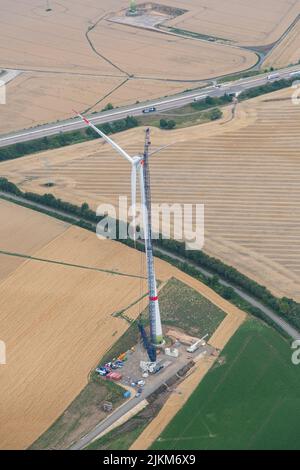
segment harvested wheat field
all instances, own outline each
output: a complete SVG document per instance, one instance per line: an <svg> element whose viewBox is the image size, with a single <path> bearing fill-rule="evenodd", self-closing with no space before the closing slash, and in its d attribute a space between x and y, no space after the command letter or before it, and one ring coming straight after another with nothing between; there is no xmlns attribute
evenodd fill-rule
<svg viewBox="0 0 300 470"><path fill-rule="evenodd" d="M53 219L44 216L34 211L28 210L0 199L0 217L1 221L0 230L0 250L2 253L6 252L13 253L22 253L30 255L49 243L69 228L69 224ZM1 253L0 274L0 281L7 277L11 273L21 264L24 262L24 259L9 256ZM19 227L16 231L16 226Z"/></svg>
<svg viewBox="0 0 300 470"><path fill-rule="evenodd" d="M15 80L11 81L7 87L7 105L0 109L0 133L5 133L19 129L31 127L39 124L53 122L59 119L74 117L73 108L78 109L85 110L93 107L96 102L111 92L112 88L120 85L125 80L121 77L108 77L50 73L22 72ZM101 109L110 101L104 99Z"/></svg>
<svg viewBox="0 0 300 470"><path fill-rule="evenodd" d="M110 22L108 18L112 13L128 6L128 0L112 0L76 2L67 0L62 3L52 2L51 11L47 12L39 0L16 1L2 0L1 4L0 33L0 68L15 69L22 71L21 75L10 83L7 88L7 105L0 109L0 132L5 133L70 117L74 107L81 111L88 109L100 111L109 102L116 106L130 104L183 91L188 88L200 86L199 81L209 78L246 69L255 64L257 57L253 52L225 45L193 40L139 28L134 28Z"/></svg>
<svg viewBox="0 0 300 470"><path fill-rule="evenodd" d="M202 80L235 72L249 68L257 62L257 56L250 51L220 44L209 43L162 33L133 28L129 26L110 23L104 21L91 31L91 37L96 47L100 47L109 39L109 48L107 52L111 60L124 70L128 71L139 77L147 78L182 80Z"/></svg>
<svg viewBox="0 0 300 470"><path fill-rule="evenodd" d="M300 165L299 154L300 140L298 128L300 109L290 102L291 90L285 90L245 102L238 106L236 119L230 121L226 112L223 121L169 132L152 129L152 142L155 147L169 143L173 144L153 157L151 164L152 174L152 197L155 202L205 203L205 251L223 260L260 283L269 287L275 295L292 297L299 301L300 252L294 249L300 244L299 222L300 218ZM0 164L1 173L24 189L45 192L44 184L51 179L56 185L50 190L61 198L79 203L86 201L94 208L102 202L117 202L117 195L130 195L130 167L107 146L98 140ZM135 129L114 137L133 155L141 150L143 142L143 129Z"/></svg>
<svg viewBox="0 0 300 470"><path fill-rule="evenodd" d="M63 73L58 74L54 73L22 72L17 78L10 82L7 88L7 105L0 109L0 133L7 133L16 130L30 127L45 123L54 122L60 119L74 118L74 109L85 111L101 111L109 102L114 106L127 105L147 99L155 99L170 94L175 94L183 91L188 87L186 83L137 79L125 82L126 78L122 77L108 77L104 76Z"/></svg>
<svg viewBox="0 0 300 470"><path fill-rule="evenodd" d="M0 24L1 24L0 43L1 67L37 70L58 71L82 73L114 74L119 76L138 75L163 78L194 79L206 78L208 73L222 74L225 69L229 72L250 66L256 61L255 55L249 51L242 51L234 48L212 44L204 44L200 42L112 23L105 18L111 13L128 6L128 2L119 0L105 0L100 3L96 0L85 2L64 1L64 5L53 4L52 11L46 13L37 0L30 0L25 3L19 0L12 3L6 0L3 6ZM179 74L177 65L186 65ZM85 38L87 32L91 43Z"/></svg>
<svg viewBox="0 0 300 470"><path fill-rule="evenodd" d="M300 20L295 25L290 31L276 47L273 48L271 52L266 58L261 67L267 67L282 68L291 64L297 64L300 60Z"/></svg>
<svg viewBox="0 0 300 470"><path fill-rule="evenodd" d="M42 434L60 415L86 384L89 373L103 355L128 327L128 323L123 319L112 315L133 304L147 288L144 274L141 270L141 258L144 254L113 241L99 239L92 233L76 227L69 227L46 216L6 202L0 204L1 214L9 209L11 216L10 233L20 233L25 224L25 236L28 222L26 212L30 213L31 227L35 242L35 249L16 238L8 243L5 232L1 232L1 246L8 252L16 253L29 251L37 260L24 260L0 284L0 308L1 340L5 341L7 349L7 364L0 369L1 402L0 407L0 449L26 448ZM162 285L173 276L191 286L224 311L229 316L238 320L245 315L206 286L162 261L156 259L157 275ZM141 310L137 302L127 312L134 320ZM52 240L46 238L43 231L47 227ZM55 232L56 225L61 225L61 234ZM7 259L1 254L1 261ZM145 306L144 298L141 307Z"/></svg>
<svg viewBox="0 0 300 470"><path fill-rule="evenodd" d="M262 2L258 0L251 1L245 0L236 1L236 0L200 0L173 1L167 0L164 4L185 8L188 12L168 22L167 25L181 29L191 31L210 36L228 40L235 42L241 45L254 46L260 46L272 44L285 32L300 12L300 4L299 0L266 0Z"/></svg>

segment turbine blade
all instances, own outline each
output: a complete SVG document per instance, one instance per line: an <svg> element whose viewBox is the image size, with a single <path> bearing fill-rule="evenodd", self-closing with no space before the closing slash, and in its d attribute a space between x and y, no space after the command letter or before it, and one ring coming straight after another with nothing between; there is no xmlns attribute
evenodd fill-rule
<svg viewBox="0 0 300 470"><path fill-rule="evenodd" d="M116 150L117 152L131 163L133 162L133 160L131 156L126 152L116 143L100 130L86 118L82 115L80 113L76 112L79 117L90 127L98 134Z"/></svg>
<svg viewBox="0 0 300 470"><path fill-rule="evenodd" d="M144 239L147 240L148 238L148 220L146 204L145 191L145 185L143 169L143 165L140 165L139 169L140 171L140 183L141 199L142 209L143 221ZM145 248L147 254L147 245L145 242Z"/></svg>
<svg viewBox="0 0 300 470"><path fill-rule="evenodd" d="M149 157L156 154L169 147L173 145L173 143L166 145L159 148L149 153Z"/></svg>
<svg viewBox="0 0 300 470"><path fill-rule="evenodd" d="M135 231L136 227L136 195L137 175L137 168L135 164L132 164L131 177L131 201L132 211L133 223L134 236L133 238L135 242L136 240L136 235Z"/></svg>

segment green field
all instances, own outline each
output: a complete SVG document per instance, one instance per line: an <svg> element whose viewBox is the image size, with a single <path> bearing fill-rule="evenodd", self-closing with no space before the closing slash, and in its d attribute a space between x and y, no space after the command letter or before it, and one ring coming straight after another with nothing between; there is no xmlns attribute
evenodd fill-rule
<svg viewBox="0 0 300 470"><path fill-rule="evenodd" d="M225 313L195 290L177 279L171 278L162 288L159 293L161 317L164 327L176 327L193 336L200 337L206 334L210 337L218 327L225 317ZM130 326L123 335L101 359L101 363L109 361L123 352L136 345L140 338L137 322L135 320ZM141 318L145 326L148 326L149 320L148 307L141 314ZM126 318L127 308L121 312L117 312L113 315Z"/></svg>
<svg viewBox="0 0 300 470"><path fill-rule="evenodd" d="M161 316L164 325L174 327L180 328L187 333L196 336L202 336L206 334L211 336L226 316L224 312L198 292L182 282L175 278L171 278L161 290L159 295Z"/></svg>
<svg viewBox="0 0 300 470"><path fill-rule="evenodd" d="M220 361L209 372L183 408L175 417L151 448L168 450L175 449L185 450L204 449L300 449L300 366L293 365L291 361L291 349L289 343L280 336L276 331L257 320L251 319L242 326L224 349Z"/></svg>

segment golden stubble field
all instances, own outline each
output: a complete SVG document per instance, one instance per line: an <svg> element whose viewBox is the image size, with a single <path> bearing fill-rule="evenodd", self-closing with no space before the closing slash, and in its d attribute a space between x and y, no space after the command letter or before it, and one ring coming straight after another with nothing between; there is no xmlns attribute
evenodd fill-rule
<svg viewBox="0 0 300 470"><path fill-rule="evenodd" d="M51 2L51 11L45 12L46 3L36 0L16 1L1 0L0 33L0 68L15 69L24 71L18 78L10 82L7 87L7 105L0 108L0 132L4 133L70 117L74 108L100 110L110 101L115 106L124 105L183 91L188 88L199 86L201 80L245 69L255 64L257 57L253 52L229 46L189 39L112 23L107 18L110 14L128 6L128 0L78 1L65 0L63 3ZM191 2L191 12L194 7Z"/></svg>
<svg viewBox="0 0 300 470"><path fill-rule="evenodd" d="M0 212L1 216L0 235L0 251L13 253L17 252L22 254L31 255L46 244L50 242L69 228L69 224L54 219L46 218L42 215L29 210L25 210L21 207L15 205L12 212L12 205L4 200L0 200ZM0 282L4 279L20 265L25 260L15 257L7 256L1 253L0 274ZM21 229L15 230L17 220Z"/></svg>
<svg viewBox="0 0 300 470"><path fill-rule="evenodd" d="M46 4L33 0L27 2L2 0L0 24L0 67L23 70L22 74L7 85L7 105L0 108L0 132L5 133L71 117L73 109L98 111L111 102L115 107L181 92L188 88L199 86L202 80L247 69L256 63L257 57L252 51L218 43L186 38L110 22L109 18L128 6L128 0L104 0L100 3L96 0L82 2L67 0L62 3L52 2L50 12L45 11ZM300 0L267 0L263 5L257 0L250 3L246 0L238 3L234 0L224 2L220 0L186 0L165 0L162 4L184 9L188 12L166 23L170 26L226 39L237 45L265 45L276 41L291 24L299 12ZM296 58L295 47L298 43L294 32L277 54L275 49L274 64L279 65L286 62L285 56ZM282 48L287 51L282 54Z"/></svg>
<svg viewBox="0 0 300 470"><path fill-rule="evenodd" d="M278 68L282 68L291 64L295 64L299 62L300 58L300 20L294 26L278 45L269 53L261 66L267 68L271 67Z"/></svg>
<svg viewBox="0 0 300 470"><path fill-rule="evenodd" d="M54 260L60 263L74 263L78 265L115 271L115 274L32 260L24 261L0 283L0 310L1 340L5 341L7 350L7 364L0 367L1 400L0 405L0 449L25 449L54 422L87 383L89 373L103 355L128 327L128 323L120 317L114 317L114 313L131 305L147 291L146 280L139 277L145 274L141 269L141 258L144 254L113 241L98 240L95 234L76 227L66 228L65 224L13 204L0 202L1 218L9 208L12 228L15 232L21 232L24 225L26 237L29 224L37 251L32 252L32 246L17 237L9 242L7 233L1 232L0 246L11 252L28 251L33 255L44 260ZM244 314L206 286L162 261L156 260L157 278L163 283L174 276L195 289L228 314L217 330L221 336L224 324L224 338L234 333L235 325L228 331L228 319L234 323L244 318ZM127 315L133 319L146 307L146 299L128 308ZM48 228L49 238L40 230L40 224ZM1 255L1 263L5 263L9 257ZM57 235L57 228L60 224L61 233ZM133 276L121 276L122 272ZM30 211L30 222L26 216Z"/></svg>
<svg viewBox="0 0 300 470"><path fill-rule="evenodd" d="M300 163L299 156L300 140L297 123L300 117L300 109L291 103L291 90L285 90L242 103L238 107L236 119L230 121L228 109L222 121L170 132L152 129L152 143L155 148L167 144L173 144L152 158L151 165L153 202L205 203L205 251L223 260L272 290L276 295L293 297L299 301L300 253L297 248L300 242L299 220L300 180ZM98 140L0 164L1 173L19 185L24 190L32 190L42 193L46 191L42 185L51 179L56 185L50 191L63 199L79 203L86 201L94 208L102 202L117 203L118 195L130 195L130 167L106 145ZM143 129L135 129L113 137L133 155L142 149L144 134Z"/></svg>
<svg viewBox="0 0 300 470"><path fill-rule="evenodd" d="M178 6L189 10L187 13L172 20L167 23L170 26L207 35L230 40L237 44L249 46L258 46L269 45L276 41L284 33L300 12L300 4L299 0L265 0L262 2L259 0L242 0L238 1L234 0L198 0L174 1L166 0L165 3Z"/></svg>
<svg viewBox="0 0 300 470"><path fill-rule="evenodd" d="M0 133L7 133L16 130L35 126L42 123L54 122L59 119L65 119L74 117L74 109L84 111L100 111L110 102L115 106L133 104L137 101L155 99L170 94L174 94L185 90L188 84L175 82L137 79L124 82L124 77L88 75L81 74L75 75L64 73L48 73L24 72L7 85L7 105L0 109Z"/></svg>

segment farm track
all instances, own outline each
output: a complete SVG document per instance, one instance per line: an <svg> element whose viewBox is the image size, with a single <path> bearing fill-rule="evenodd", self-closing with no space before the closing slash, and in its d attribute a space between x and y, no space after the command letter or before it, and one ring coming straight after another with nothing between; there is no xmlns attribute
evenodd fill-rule
<svg viewBox="0 0 300 470"><path fill-rule="evenodd" d="M132 278L145 279L145 276L139 276L122 272L110 270L89 266L80 265L66 262L48 259L32 256L20 253L14 253L3 250L0 250L0 255L13 256L11 257L23 258L28 260L35 261L52 264L87 270L100 272L114 275L128 277Z"/></svg>
<svg viewBox="0 0 300 470"><path fill-rule="evenodd" d="M224 286L232 288L241 298L245 300L254 307L259 309L293 339L300 339L300 333L277 314L254 297L242 289L227 281L220 277L220 283ZM45 210L54 217L58 214L62 216L67 216L72 224L72 218L75 223L83 219L64 212L55 210L37 203L29 202L25 199L16 196L10 195L0 192L0 198L3 197L7 200L10 200L18 204L23 203L31 208L41 211ZM215 274L204 268L199 267L196 263L183 257L177 255L166 249L155 247L154 254L159 257L160 254L167 256L172 260L183 262L196 269L200 273L210 278Z"/></svg>
<svg viewBox="0 0 300 470"><path fill-rule="evenodd" d="M221 126L217 123L179 130L169 133L153 130L153 143L158 146L172 144L151 161L153 203L205 203L206 251L236 268L272 290L275 295L292 297L299 301L300 253L294 248L300 245L300 184L299 148L300 142L298 125L299 109L290 102L290 89L238 105L236 119ZM129 175L127 166L115 156L112 150L96 141L78 145L75 154L73 148L47 152L52 164L46 168L42 166L38 155L26 158L18 162L1 163L2 174L18 184L25 190L42 191L41 184L51 178L56 184L52 192L57 196L78 203L86 200L93 208L103 202L118 203L118 195L130 195ZM136 155L141 149L143 135L142 128L121 134L118 139L130 154Z"/></svg>
<svg viewBox="0 0 300 470"><path fill-rule="evenodd" d="M96 21L92 26L88 28L85 34L85 36L93 52L102 59L114 68L118 70L121 73L125 75L129 78L130 74L126 71L121 68L107 57L98 51L98 50L91 39L89 35L92 30L97 27L98 24L105 18L106 14L106 13Z"/></svg>

